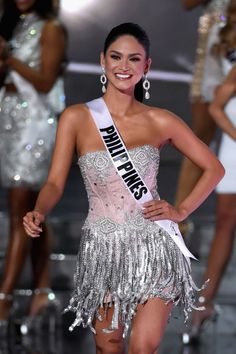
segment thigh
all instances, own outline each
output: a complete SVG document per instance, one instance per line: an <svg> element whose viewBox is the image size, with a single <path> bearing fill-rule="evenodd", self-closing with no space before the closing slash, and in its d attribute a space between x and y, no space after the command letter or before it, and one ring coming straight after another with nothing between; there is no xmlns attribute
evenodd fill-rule
<svg viewBox="0 0 236 354"><path fill-rule="evenodd" d="M123 338L123 327L122 325L116 330L109 333L104 333L103 329L110 327L114 310L113 306L107 309L99 308L99 312L103 319L101 322L97 319L95 320L94 325L96 332L94 336L96 347L96 354L125 354L125 342Z"/></svg>
<svg viewBox="0 0 236 354"><path fill-rule="evenodd" d="M236 225L236 194L224 194L219 193L218 195L217 193L216 212L216 219L217 227L221 226L221 225L226 227L229 226L235 227Z"/></svg>
<svg viewBox="0 0 236 354"><path fill-rule="evenodd" d="M173 306L173 303L166 304L162 299L158 298L149 299L144 305L138 305L137 312L132 322L132 327L129 342L129 354L144 353L148 353L153 354L158 348L161 342L167 323L169 316Z"/></svg>
<svg viewBox="0 0 236 354"><path fill-rule="evenodd" d="M25 213L32 209L33 209L35 203L37 198L38 193L27 188L21 187L17 187L15 188L10 188L9 191L9 210L11 215L13 216L17 216L21 217L25 215Z"/></svg>

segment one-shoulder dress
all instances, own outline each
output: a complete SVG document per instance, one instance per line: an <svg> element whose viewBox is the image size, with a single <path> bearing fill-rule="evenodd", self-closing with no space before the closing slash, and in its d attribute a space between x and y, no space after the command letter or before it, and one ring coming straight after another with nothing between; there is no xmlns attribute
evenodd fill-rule
<svg viewBox="0 0 236 354"><path fill-rule="evenodd" d="M149 298L158 297L166 302L183 303L186 316L194 307L196 286L193 282L189 263L166 231L153 222L144 218L141 211L118 175L106 150L87 153L79 158L78 163L80 167L89 199L89 211L82 230L78 255L77 267L74 278L75 282L75 289L66 311L74 311L76 315L75 322L71 325L70 330L81 324L85 327L89 326L94 332L93 323L94 319L102 320L98 309L108 302L114 305L114 312L110 327L104 330L108 332L118 328L119 323L124 324L124 336L126 335L136 310L137 305L145 303ZM158 198L157 187L157 179L159 164L159 149L150 145L145 145L128 150L136 168L149 188L154 198Z"/></svg>

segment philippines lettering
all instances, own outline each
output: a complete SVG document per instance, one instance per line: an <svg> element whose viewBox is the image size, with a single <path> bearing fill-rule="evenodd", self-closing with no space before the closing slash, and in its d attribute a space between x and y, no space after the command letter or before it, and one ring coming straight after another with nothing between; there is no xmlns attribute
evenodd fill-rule
<svg viewBox="0 0 236 354"><path fill-rule="evenodd" d="M100 131L107 148L120 175L124 181L127 187L136 200L139 200L142 196L148 192L146 187L143 182L135 168L127 153L122 140L116 130L115 125L110 126L105 128L101 128Z"/></svg>

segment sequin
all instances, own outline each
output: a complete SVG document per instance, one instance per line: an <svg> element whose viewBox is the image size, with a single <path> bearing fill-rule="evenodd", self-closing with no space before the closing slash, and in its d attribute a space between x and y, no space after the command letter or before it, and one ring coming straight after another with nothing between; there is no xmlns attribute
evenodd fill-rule
<svg viewBox="0 0 236 354"><path fill-rule="evenodd" d="M133 199L117 174L106 151L88 153L79 158L79 165L84 179L89 201L89 212L83 227L75 276L75 290L68 306L65 311L75 311L76 318L69 330L81 324L95 332L92 324L94 319L103 320L99 312L99 307L114 305L114 313L109 327L104 329L104 332L109 333L118 328L120 321L124 326L124 337L126 336L136 312L137 305L145 302L150 298L159 297L166 302L181 303L184 307L184 311L187 319L188 314L195 306L195 291L199 290L195 285L191 277L189 264L169 235L155 223L145 219ZM148 145L130 149L131 157L136 167L155 198L158 196L157 189L157 176L160 156L158 148ZM101 179L103 180L102 184L96 182ZM102 164L106 169L100 168ZM105 207L109 204L109 208Z"/></svg>
<svg viewBox="0 0 236 354"><path fill-rule="evenodd" d="M50 124L50 125L54 123L55 119L54 121L54 118L49 118L48 120L48 124Z"/></svg>
<svg viewBox="0 0 236 354"><path fill-rule="evenodd" d="M56 81L51 91L47 94L41 94L36 91L33 86L28 87L29 83L19 76L15 76L16 72L8 70L7 76L5 80L8 83L14 83L18 92L5 92L0 103L0 159L1 185L5 187L26 186L35 189L39 189L46 179L51 160L51 155L54 145L58 114L64 109L65 105L62 99L64 92L63 82L60 77ZM12 55L29 66L39 70L41 63L41 51L40 40L45 21L37 16L34 12L21 17L14 32L12 39L8 42Z"/></svg>

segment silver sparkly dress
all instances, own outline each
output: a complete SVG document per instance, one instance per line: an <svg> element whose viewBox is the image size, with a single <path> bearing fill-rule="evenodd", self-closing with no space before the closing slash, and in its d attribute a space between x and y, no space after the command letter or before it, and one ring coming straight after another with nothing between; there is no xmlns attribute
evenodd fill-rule
<svg viewBox="0 0 236 354"><path fill-rule="evenodd" d="M0 94L0 165L1 185L5 187L27 187L38 190L46 179L51 158L57 124L57 116L64 108L64 90L62 78L58 79L50 92L46 94L37 92L33 86L16 72L12 70L8 73L5 83L12 83L17 87L17 92L5 92L3 87ZM13 56L17 58L32 68L36 70L40 68L40 58L41 54L40 43L40 38L45 21L38 18L36 14L30 14L21 18L9 43Z"/></svg>
<svg viewBox="0 0 236 354"><path fill-rule="evenodd" d="M190 93L190 97L192 101L199 100L199 99L206 102L210 102L213 98L215 87L220 84L223 78L221 67L218 61L211 53L211 48L218 40L218 32L225 23L225 12L230 0L212 0L205 6L203 15L199 18L198 37L198 41L196 53L196 57Z"/></svg>
<svg viewBox="0 0 236 354"><path fill-rule="evenodd" d="M168 303L169 301L183 304L186 316L194 306L194 291L198 290L192 281L189 264L169 235L154 222L144 219L140 210L118 175L106 151L89 152L80 157L78 162L84 179L89 201L89 212L83 227L78 256L77 269L75 275L75 290L66 311L73 311L77 314L75 320L70 329L71 330L78 325L88 326L94 331L92 324L95 317L102 321L99 311L100 307L109 306L112 302L114 306L114 315L109 328L104 329L105 333L118 328L118 323L124 324L124 336L126 336L138 304L142 304L150 298L159 297ZM129 150L131 158L142 178L149 188L154 198L157 198L157 178L159 162L159 150L151 145L145 145Z"/></svg>

